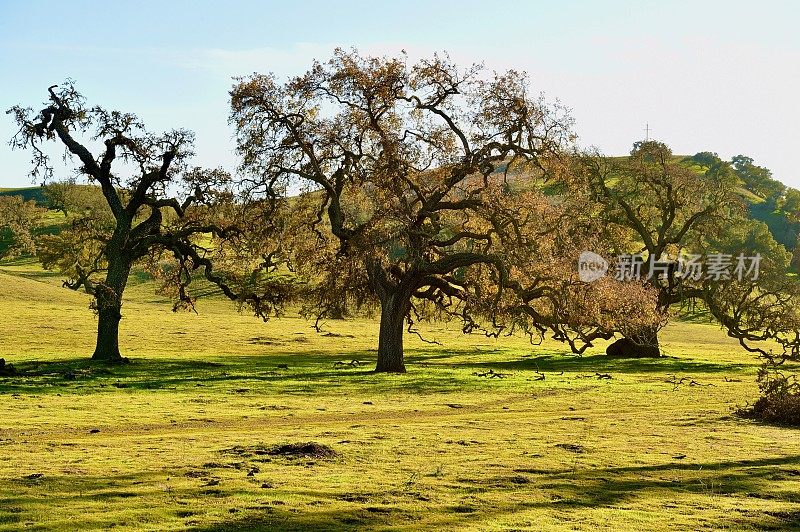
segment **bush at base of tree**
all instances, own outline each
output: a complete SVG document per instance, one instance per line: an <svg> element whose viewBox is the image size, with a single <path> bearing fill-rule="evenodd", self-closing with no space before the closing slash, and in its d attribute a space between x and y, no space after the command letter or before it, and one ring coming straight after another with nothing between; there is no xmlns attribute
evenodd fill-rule
<svg viewBox="0 0 800 532"><path fill-rule="evenodd" d="M740 415L747 418L770 423L795 426L800 426L800 382L795 374L787 375L775 369L765 366L760 370L758 379L761 396L752 407L740 410Z"/></svg>

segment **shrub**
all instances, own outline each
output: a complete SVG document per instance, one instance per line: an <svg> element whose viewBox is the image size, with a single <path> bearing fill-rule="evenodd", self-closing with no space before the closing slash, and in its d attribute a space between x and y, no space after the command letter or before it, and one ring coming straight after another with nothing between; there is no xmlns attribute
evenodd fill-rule
<svg viewBox="0 0 800 532"><path fill-rule="evenodd" d="M748 418L771 423L796 426L800 426L800 383L796 374L787 375L772 365L764 365L759 371L758 379L761 396L752 407L740 411L741 415Z"/></svg>

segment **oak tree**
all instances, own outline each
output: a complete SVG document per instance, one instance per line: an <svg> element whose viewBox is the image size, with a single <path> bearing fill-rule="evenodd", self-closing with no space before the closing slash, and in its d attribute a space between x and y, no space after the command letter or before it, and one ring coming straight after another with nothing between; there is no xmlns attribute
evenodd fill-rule
<svg viewBox="0 0 800 532"><path fill-rule="evenodd" d="M45 145L52 142L65 148L65 161L74 163L78 174L100 188L105 205L83 211L59 234L46 239L42 257L45 265L58 267L70 278L63 284L72 289L83 288L94 297L93 304L98 316L97 339L93 359L110 362L123 362L119 346L119 327L124 292L132 269L137 262L167 256L173 258L178 297L181 303L192 304L186 289L194 271L200 271L230 298L249 301L260 312L271 305L273 299L253 292L237 293L230 279L214 270L211 260L213 249L207 242L231 237L236 233L235 224L216 215L216 206L231 203L230 176L221 170L192 169L188 165L192 152L193 134L185 130L173 130L159 135L149 132L135 115L88 105L70 81L48 89L49 99L40 111L18 105L9 110L20 128L10 143L15 147L32 151L32 175L46 181L52 177L53 166Z"/></svg>
<svg viewBox="0 0 800 532"><path fill-rule="evenodd" d="M791 254L773 238L768 227L764 223L753 220L740 220L730 226L719 236L709 238L705 245L706 249L720 250L730 256L759 257L757 275L734 276L716 281L707 278L702 285L702 301L729 336L737 340L743 348L770 361L800 358L800 283L790 269Z"/></svg>
<svg viewBox="0 0 800 532"><path fill-rule="evenodd" d="M636 143L630 157L613 159L598 157L584 158L585 176L599 207L599 217L609 225L623 230L623 235L609 252L641 255L641 262L628 270L657 292L656 311L667 317L673 306L700 305L734 338L747 350L767 356L771 349L792 356L799 349L797 305L800 286L789 271L789 254L774 238L764 223L751 219L738 186L740 182L731 165L706 151L684 161L678 159L665 144L654 141ZM660 356L660 348L656 328L643 328L624 335L635 345L637 356Z"/></svg>
<svg viewBox="0 0 800 532"><path fill-rule="evenodd" d="M579 180L563 179L557 190L550 190L546 195L537 190L521 191L504 200L505 208L497 209L494 218L497 238L495 246L503 257L508 271L499 301L483 301L490 304L482 312L495 326L500 325L506 332L523 331L538 343L549 334L553 339L566 343L575 354L582 354L599 340L607 340L618 334L629 336L643 329L658 330L664 325L666 316L657 304L658 292L653 287L634 280L618 280L604 271L608 264L596 263L595 275L586 276L585 263L580 262L587 251L609 250L622 238L617 229L604 223L590 206L591 196ZM487 279L490 284L498 284L498 279Z"/></svg>
<svg viewBox="0 0 800 532"><path fill-rule="evenodd" d="M683 252L695 253L707 238L719 234L736 221L744 219L746 207L737 191L738 180L728 164L708 157L710 165L699 172L682 163L665 144L657 141L642 141L634 144L630 157L614 158L591 155L582 158L583 167L580 171L591 191L597 216L607 224L624 232L611 251L615 255L638 255L642 261L628 272L650 286L657 292L656 311L667 315L671 306L704 296L701 284L680 275L677 261ZM660 356L657 327L650 327L628 333L628 339L637 345L640 356Z"/></svg>
<svg viewBox="0 0 800 532"><path fill-rule="evenodd" d="M408 65L405 58L363 57L356 52L337 50L328 62L315 62L309 71L282 84L272 75L255 75L239 80L231 92L232 114L245 173L266 188L301 189L306 213L299 227L312 236L302 255L295 254L294 265L315 282L315 308L318 316L339 315L348 307L379 306L380 312L377 371L404 372L403 334L420 315L461 316L468 331L474 321L463 302L472 297L496 299L508 275L503 256L495 245L498 224L493 220L503 202L507 172L524 167L520 175L551 175L558 171L563 150L572 142L571 121L563 109L531 94L526 77L518 72L487 74L478 66L462 70L442 56ZM486 279L489 271L498 282L482 285L472 280Z"/></svg>

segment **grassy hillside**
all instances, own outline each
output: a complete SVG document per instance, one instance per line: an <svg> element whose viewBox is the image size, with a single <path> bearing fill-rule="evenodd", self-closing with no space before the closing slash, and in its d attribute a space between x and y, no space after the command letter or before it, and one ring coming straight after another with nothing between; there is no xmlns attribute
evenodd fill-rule
<svg viewBox="0 0 800 532"><path fill-rule="evenodd" d="M773 211L771 207L765 203L764 199L743 187L739 187L738 192L749 205L751 217L767 224L774 238L790 251L795 248L800 225L787 223L781 214ZM42 187L27 187L23 188L0 188L0 195L18 195L27 200L33 199L40 205L48 207L48 200ZM64 219L59 216L50 216L41 232L50 232L57 231L60 221ZM686 164L690 157L683 155L673 155L672 162ZM512 187L519 186L519 176L513 171L509 177L509 182ZM0 256L7 245L4 241L4 235L0 232ZM557 194L557 191L548 185L544 189L545 193ZM507 165L499 165L495 171L499 174L505 171ZM610 159L622 160L627 159L627 156L617 156ZM702 171L701 167L694 166L695 171ZM82 187L92 187L95 185L78 185Z"/></svg>
<svg viewBox="0 0 800 532"><path fill-rule="evenodd" d="M20 196L27 201L32 199L42 206L47 206L48 202L42 187L26 187L24 188L0 188L0 196L9 195L13 195Z"/></svg>
<svg viewBox="0 0 800 532"><path fill-rule="evenodd" d="M800 224L792 223L788 222L781 212L776 212L773 207L762 200L762 202L750 204L750 214L752 218L764 222L769 228L771 233L777 242L781 243L790 251L796 247L797 243L798 231L800 231Z"/></svg>
<svg viewBox="0 0 800 532"><path fill-rule="evenodd" d="M554 530L791 529L800 526L800 439L794 430L756 424L731 415L744 398L755 397L756 361L710 324L682 322L669 326L662 338L669 359L612 361L602 356L603 344L580 358L565 355L563 345L548 342L535 348L520 338L489 339L478 335L463 336L441 323L422 328L425 335L441 340L444 346L425 344L408 335L408 375L372 375L377 324L370 320L326 323L325 334L314 334L310 323L294 315L267 323L236 313L226 301L201 300L197 314L174 314L147 282L135 280L123 307L121 344L133 362L123 368L89 365L95 322L86 295L59 288L58 278L25 261L0 264L0 355L25 375L0 381L0 530L98 528L170 530L272 530L411 529ZM333 448L334 457L269 455L278 443L315 442ZM489 370L506 374L506 378L480 377ZM335 365L355 359L363 365Z"/></svg>

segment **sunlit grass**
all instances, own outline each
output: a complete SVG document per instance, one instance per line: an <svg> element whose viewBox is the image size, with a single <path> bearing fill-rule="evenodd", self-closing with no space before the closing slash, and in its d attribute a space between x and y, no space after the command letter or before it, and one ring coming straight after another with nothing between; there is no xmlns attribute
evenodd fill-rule
<svg viewBox="0 0 800 532"><path fill-rule="evenodd" d="M424 336L442 342L442 347L407 337L408 375L372 375L377 326L372 320L330 321L318 335L307 321L294 315L264 323L219 300L201 300L197 313L175 313L146 279L133 279L124 305L121 343L130 365L109 367L90 363L95 325L87 295L62 289L58 276L41 271L27 260L0 264L0 355L24 374L0 380L0 529L106 527L166 530L401 528L436 529L624 529L633 530L794 528L800 523L800 432L737 419L733 410L758 394L754 381L758 361L700 318L671 325L663 333L665 360L608 360L601 345L583 357L569 356L559 343L531 346L523 339L459 335L456 328L435 323L421 328ZM286 458L233 450L237 447L264 449L279 443L311 441L328 445L339 454L334 459ZM490 369L506 378L478 377Z"/></svg>

